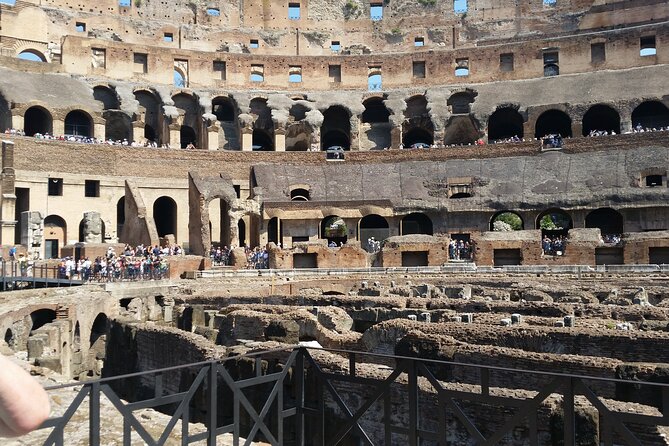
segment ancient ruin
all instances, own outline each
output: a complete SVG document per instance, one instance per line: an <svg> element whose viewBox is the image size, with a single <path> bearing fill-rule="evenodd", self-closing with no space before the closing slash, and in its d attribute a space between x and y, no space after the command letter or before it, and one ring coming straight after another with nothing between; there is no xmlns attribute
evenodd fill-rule
<svg viewBox="0 0 669 446"><path fill-rule="evenodd" d="M4 133L1 156L0 249L2 261L0 324L4 351L30 367L47 386L75 381L77 386L52 389L56 411L50 425L15 444L76 444L201 443L252 441L273 444L344 444L667 445L669 432L668 335L669 191L669 2L662 0L312 0L308 1L0 0L0 131ZM147 374L101 383L95 379L142 372ZM89 406L71 419L68 404ZM146 431L130 413L152 424Z"/></svg>

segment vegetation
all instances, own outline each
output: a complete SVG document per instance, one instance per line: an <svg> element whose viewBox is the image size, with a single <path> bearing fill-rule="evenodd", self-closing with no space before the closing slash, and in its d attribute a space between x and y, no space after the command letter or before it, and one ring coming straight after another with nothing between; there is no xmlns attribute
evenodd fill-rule
<svg viewBox="0 0 669 446"><path fill-rule="evenodd" d="M431 7L436 5L436 0L418 0L418 3L423 6L427 7Z"/></svg>
<svg viewBox="0 0 669 446"><path fill-rule="evenodd" d="M394 35L398 35L401 34L401 29L396 27L396 28L391 29L391 33Z"/></svg>
<svg viewBox="0 0 669 446"><path fill-rule="evenodd" d="M135 7L140 7L142 3L142 0L134 0L134 3Z"/></svg>
<svg viewBox="0 0 669 446"><path fill-rule="evenodd" d="M510 212L504 212L495 217L493 224L493 231L512 231L521 230L523 226L521 218L517 214Z"/></svg>
<svg viewBox="0 0 669 446"><path fill-rule="evenodd" d="M543 216L540 221L540 228L546 230L554 230L569 229L569 218L565 215L558 213L548 214Z"/></svg>

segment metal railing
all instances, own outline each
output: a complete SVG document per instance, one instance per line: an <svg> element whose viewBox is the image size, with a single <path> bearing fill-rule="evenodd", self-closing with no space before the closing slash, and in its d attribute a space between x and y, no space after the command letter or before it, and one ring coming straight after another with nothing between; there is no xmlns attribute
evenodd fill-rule
<svg viewBox="0 0 669 446"><path fill-rule="evenodd" d="M164 445L175 428L179 430L182 446L197 442L213 446L221 434L231 434L235 445L263 441L272 445L403 444L414 446L421 444L471 444L484 445L507 444L545 444L546 434L555 442L569 446L589 441L593 444L640 446L650 444L667 444L657 426L669 426L669 384L654 383L545 372L338 350L326 350L298 347L264 351L240 356L48 388L53 391L70 387L80 387L73 401L61 416L47 420L41 429L52 429L43 445L65 445L65 429L87 399L89 412L88 425L89 445L100 445L100 398L105 395L124 422L122 444L130 445L132 432L148 445ZM136 415L138 409L168 407L170 416L159 438L153 438ZM609 387L617 392L629 388L652 397L645 410L635 404L623 404L601 396ZM122 400L117 389L128 389L128 382L143 388L129 393L149 395L129 403ZM508 382L533 381L533 390L509 390ZM451 376L457 368L477 384L459 383ZM198 433L190 432L190 421L204 421L205 429ZM508 435L515 436L522 432L520 443L506 442ZM321 354L331 355L326 366Z"/></svg>

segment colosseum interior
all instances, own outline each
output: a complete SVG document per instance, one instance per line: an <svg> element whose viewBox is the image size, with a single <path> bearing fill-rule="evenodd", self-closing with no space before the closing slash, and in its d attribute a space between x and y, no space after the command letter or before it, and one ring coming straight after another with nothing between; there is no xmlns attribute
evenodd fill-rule
<svg viewBox="0 0 669 446"><path fill-rule="evenodd" d="M41 429L3 445L173 444L400 445L669 445L669 14L667 0L67 0L0 0L0 129L3 133L0 187L0 252L3 258L0 303L0 351L30 371L49 389L53 416ZM148 246L146 261L134 250ZM66 263L90 258L94 265Z"/></svg>

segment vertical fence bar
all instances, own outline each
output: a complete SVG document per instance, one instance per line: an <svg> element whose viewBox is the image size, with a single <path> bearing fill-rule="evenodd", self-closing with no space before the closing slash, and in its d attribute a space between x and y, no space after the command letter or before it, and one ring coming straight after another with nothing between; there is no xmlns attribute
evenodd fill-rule
<svg viewBox="0 0 669 446"><path fill-rule="evenodd" d="M349 352L349 372L350 376L355 377L356 375L356 362L355 353L353 352Z"/></svg>
<svg viewBox="0 0 669 446"><path fill-rule="evenodd" d="M182 427L181 438L182 436L181 445L186 446L189 444L189 404L185 404L182 416Z"/></svg>
<svg viewBox="0 0 669 446"><path fill-rule="evenodd" d="M217 430L217 390L218 364L212 360L209 366L208 399L207 430L208 435L207 438L207 446L216 446Z"/></svg>
<svg viewBox="0 0 669 446"><path fill-rule="evenodd" d="M563 410L564 432L564 446L574 446L575 442L575 417L574 386L577 381L573 378L566 378L565 381L566 385L563 397Z"/></svg>
<svg viewBox="0 0 669 446"><path fill-rule="evenodd" d="M411 446L418 446L418 394L417 371L416 360L410 360L408 372L409 411L409 440L408 444Z"/></svg>
<svg viewBox="0 0 669 446"><path fill-rule="evenodd" d="M296 380L296 434L297 438L296 444L299 446L304 446L305 442L304 425L304 405L305 399L304 390L304 372L305 374L304 356L307 350L303 347L300 348L296 358L295 372ZM325 443L325 437L323 437L323 443Z"/></svg>
<svg viewBox="0 0 669 446"><path fill-rule="evenodd" d="M99 446L100 442L100 386L100 382L95 382L90 386L89 401L90 408L89 411L89 446Z"/></svg>

